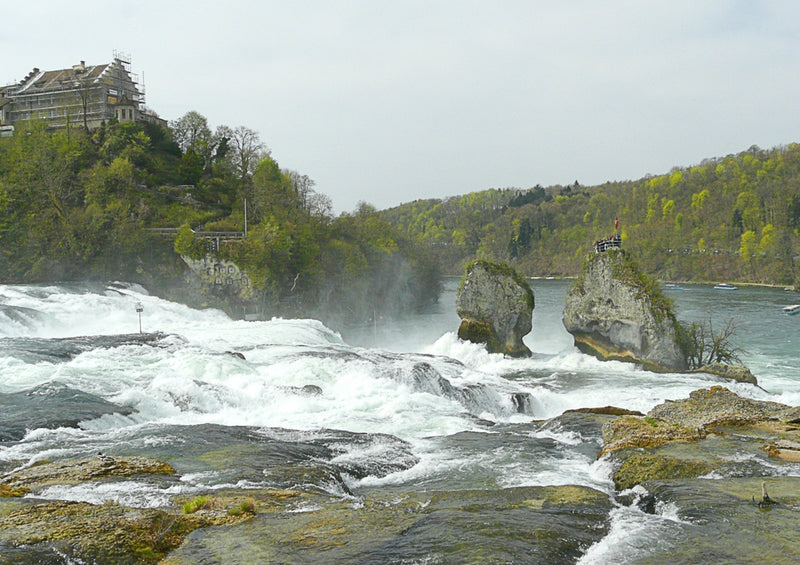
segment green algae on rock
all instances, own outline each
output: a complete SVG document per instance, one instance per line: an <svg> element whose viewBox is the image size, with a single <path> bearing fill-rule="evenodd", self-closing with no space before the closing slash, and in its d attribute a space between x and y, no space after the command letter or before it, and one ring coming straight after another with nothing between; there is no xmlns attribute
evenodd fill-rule
<svg viewBox="0 0 800 565"><path fill-rule="evenodd" d="M195 516L185 516L154 509L137 509L124 507L116 504L93 505L88 503L59 501L33 505L12 512L0 519L0 541L17 545L45 545L54 547L67 556L100 564L141 564L156 563L182 542L186 534L199 527L210 525L208 521Z"/></svg>
<svg viewBox="0 0 800 565"><path fill-rule="evenodd" d="M0 483L13 487L23 487L33 491L48 486L57 484L64 485L75 484L85 481L106 478L130 477L138 475L171 475L176 472L171 466L158 460L146 457L121 457L99 456L94 458L74 459L52 462L26 467L3 476Z"/></svg>
<svg viewBox="0 0 800 565"><path fill-rule="evenodd" d="M523 342L523 337L532 330L532 312L535 306L534 295L527 282L510 266L478 259L468 266L457 293L456 304L457 313L462 320L458 330L459 338L477 343L485 344L489 353L501 353L516 357L530 356L531 352Z"/></svg>
<svg viewBox="0 0 800 565"><path fill-rule="evenodd" d="M0 497L21 497L28 493L29 489L22 487L16 487L16 488L6 484L0 484Z"/></svg>
<svg viewBox="0 0 800 565"><path fill-rule="evenodd" d="M737 423L741 424L769 420L777 420L791 407L775 402L754 400L739 396L723 386L714 386L707 389L701 389L691 392L689 398L676 401L668 401L653 408L648 415L666 422L696 429L706 428L710 426Z"/></svg>
<svg viewBox="0 0 800 565"><path fill-rule="evenodd" d="M625 448L652 448L673 441L691 441L699 439L705 436L704 432L696 430L679 425L666 422L652 417L622 416L604 425L603 430L603 447L600 453L601 456L614 451Z"/></svg>
<svg viewBox="0 0 800 565"><path fill-rule="evenodd" d="M192 532L181 547L172 552L163 565L187 565L202 562L228 562L233 554L243 563L293 562L360 563L426 562L457 563L542 562L558 564L573 563L608 531L607 517L612 505L607 494L587 487L568 485L543 487L524 487L490 490L415 492L386 496L369 496L356 500L337 500L318 495L305 499L305 511L293 512L289 520L284 512L260 512L253 519L227 528L204 528Z"/></svg>
<svg viewBox="0 0 800 565"><path fill-rule="evenodd" d="M651 480L661 479L694 478L704 475L711 471L711 467L707 463L700 461L692 461L668 456L653 454L636 453L625 460L613 476L616 490L624 490Z"/></svg>
<svg viewBox="0 0 800 565"><path fill-rule="evenodd" d="M639 270L623 250L612 249L606 252L591 255L586 262L583 273L568 292L562 319L565 328L573 337L575 345L584 352L605 360L618 360L638 363L653 371L686 370L687 364L678 340L678 328L671 301L663 295L655 282Z"/></svg>

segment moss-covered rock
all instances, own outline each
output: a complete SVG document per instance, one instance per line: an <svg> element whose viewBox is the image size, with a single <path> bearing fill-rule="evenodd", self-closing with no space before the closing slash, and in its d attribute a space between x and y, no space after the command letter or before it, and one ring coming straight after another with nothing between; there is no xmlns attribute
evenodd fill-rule
<svg viewBox="0 0 800 565"><path fill-rule="evenodd" d="M121 457L100 456L92 458L75 459L51 462L24 468L5 475L0 483L12 488L24 488L33 491L55 484L64 485L76 484L84 481L111 478L130 477L138 475L171 475L176 472L170 465L152 458L144 457Z"/></svg>
<svg viewBox="0 0 800 565"><path fill-rule="evenodd" d="M757 379L747 367L739 365L729 365L721 363L713 363L699 368L694 371L716 375L734 381L757 385Z"/></svg>
<svg viewBox="0 0 800 565"><path fill-rule="evenodd" d="M638 453L626 459L614 474L615 489L624 490L651 480L694 478L707 474L711 471L711 466L702 461L687 460L663 455L643 453Z"/></svg>
<svg viewBox="0 0 800 565"><path fill-rule="evenodd" d="M456 301L457 312L462 321L458 330L458 336L462 339L486 345L488 351L492 353L502 353L517 357L528 356L532 353L523 342L523 337L532 330L532 313L534 306L534 295L527 282L508 265L479 260L470 264L458 290Z"/></svg>
<svg viewBox="0 0 800 565"><path fill-rule="evenodd" d="M634 362L656 371L686 370L687 363L678 341L677 324L671 301L662 294L657 284L638 269L633 261L621 250L611 250L604 253L593 254L587 261L582 274L576 281L568 293L563 314L563 325L573 336L576 347L601 359Z"/></svg>
<svg viewBox="0 0 800 565"><path fill-rule="evenodd" d="M607 516L612 506L607 494L587 487L567 485L563 486L454 491L421 492L368 496L357 501L314 498L305 512L293 512L290 519L282 512L260 512L256 518L229 528L212 528L197 530L164 561L164 565L229 562L232 554L242 563L292 563L296 562L353 563L435 562L446 563L573 563L594 543L602 538L608 530Z"/></svg>
<svg viewBox="0 0 800 565"><path fill-rule="evenodd" d="M48 545L71 557L98 564L137 564L156 563L182 542L186 534L199 527L207 526L211 523L199 516L188 516L152 509L133 509L114 504L95 505L84 503L59 501L29 506L10 513L0 520L0 540L15 545Z"/></svg>
<svg viewBox="0 0 800 565"><path fill-rule="evenodd" d="M653 448L669 442L680 441L694 441L705 436L704 431L689 428L650 417L623 416L603 425L603 447L601 451L601 456L624 448Z"/></svg>
<svg viewBox="0 0 800 565"><path fill-rule="evenodd" d="M780 403L754 400L739 396L725 387L715 386L710 388L693 391L687 399L665 402L653 408L647 415L673 424L694 429L702 429L717 425L754 423L771 420L780 420L782 416L790 407Z"/></svg>
<svg viewBox="0 0 800 565"><path fill-rule="evenodd" d="M15 488L9 485L4 484L0 484L0 497L19 497L23 496L29 492L29 489L22 487Z"/></svg>
<svg viewBox="0 0 800 565"><path fill-rule="evenodd" d="M800 430L796 425L798 410L779 403L760 401L741 397L723 387L695 390L685 399L665 402L655 407L644 417L622 416L604 424L601 456L611 454L618 468L613 477L618 488L627 488L646 481L667 480L700 476L713 471L724 477L732 472L741 473L744 467L752 468L754 473L764 473L764 454L789 462L800 462ZM743 457L749 462L736 465L734 470L731 462Z"/></svg>

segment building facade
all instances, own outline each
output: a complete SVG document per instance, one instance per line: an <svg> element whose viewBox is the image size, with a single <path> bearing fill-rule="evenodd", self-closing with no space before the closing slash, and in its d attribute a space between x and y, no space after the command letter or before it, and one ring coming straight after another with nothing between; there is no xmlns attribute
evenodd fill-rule
<svg viewBox="0 0 800 565"><path fill-rule="evenodd" d="M91 130L112 119L122 122L153 121L163 121L144 107L144 93L130 71L130 63L116 55L111 63L91 66L87 66L84 61L67 69L45 71L35 68L19 83L0 88L0 135L9 135L13 132L15 124L32 119L42 120L52 129L71 127L84 127Z"/></svg>

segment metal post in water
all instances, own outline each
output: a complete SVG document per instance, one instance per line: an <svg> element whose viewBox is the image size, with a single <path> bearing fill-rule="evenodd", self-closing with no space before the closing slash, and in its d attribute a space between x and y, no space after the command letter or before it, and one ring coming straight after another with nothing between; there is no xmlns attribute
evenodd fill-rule
<svg viewBox="0 0 800 565"><path fill-rule="evenodd" d="M139 325L139 332L141 335L142 331L142 323L141 318L143 310L143 306L141 302L137 302L136 307L136 312L138 313Z"/></svg>

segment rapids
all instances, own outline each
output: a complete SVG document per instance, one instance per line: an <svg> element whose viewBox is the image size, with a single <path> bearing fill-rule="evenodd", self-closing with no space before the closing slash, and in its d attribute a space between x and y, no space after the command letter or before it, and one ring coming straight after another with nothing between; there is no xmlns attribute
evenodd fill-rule
<svg viewBox="0 0 800 565"><path fill-rule="evenodd" d="M183 472L179 479L77 487L55 486L42 493L44 498L149 507L165 506L176 495L226 488L289 488L299 484L350 501L369 493L391 495L423 491L468 491L578 484L615 496L608 461L598 458L601 430L561 416L568 409L612 405L643 412L666 400L686 397L692 390L722 383L716 376L692 374L652 374L625 363L600 362L577 351L559 321L569 282L534 279L534 331L524 340L534 353L530 359L509 359L456 339L455 282L450 280L439 304L402 320L383 320L335 331L314 320L235 321L218 310L196 310L152 296L139 286L122 283L102 285L0 285L0 474L45 460L98 454L143 454L166 459ZM752 288L722 295L707 286L690 286L672 293L680 319L737 317L745 362L755 373L763 390L746 384L724 383L740 395L798 405L800 400L798 319L780 315L780 307L793 298L780 290ZM607 535L583 551L582 563L622 562L645 556L652 546L676 543L682 522L678 508L665 507L652 514L614 502ZM143 306L140 334L136 305Z"/></svg>

